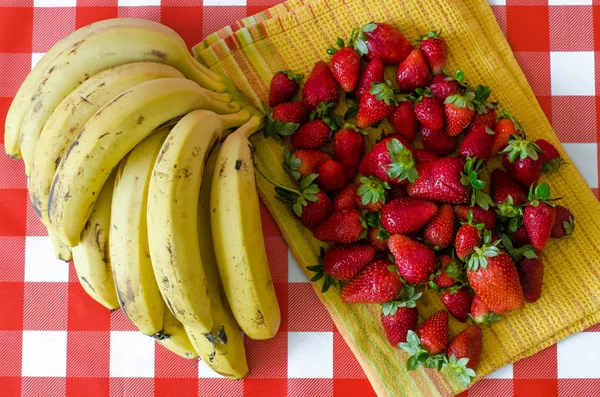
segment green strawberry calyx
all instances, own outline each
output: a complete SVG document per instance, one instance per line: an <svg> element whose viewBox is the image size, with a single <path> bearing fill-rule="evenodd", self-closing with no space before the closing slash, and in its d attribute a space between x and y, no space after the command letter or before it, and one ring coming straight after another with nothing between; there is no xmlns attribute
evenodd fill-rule
<svg viewBox="0 0 600 397"><path fill-rule="evenodd" d="M414 184L419 175L415 167L416 163L413 156L412 152L397 139L395 138L385 144L387 148L392 162L386 165L388 167L387 174L388 177L399 182L407 179L409 182Z"/></svg>
<svg viewBox="0 0 600 397"><path fill-rule="evenodd" d="M418 41L416 42L421 42L430 39L441 39L441 34L442 36L443 29L441 29L438 31L432 30L432 31L416 40Z"/></svg>
<svg viewBox="0 0 600 397"><path fill-rule="evenodd" d="M265 123L265 127L263 131L263 134L265 138L271 137L278 140L281 140L281 138L293 135L300 126L300 123L287 122L287 123L277 119L273 119L273 113L272 109L270 109Z"/></svg>
<svg viewBox="0 0 600 397"><path fill-rule="evenodd" d="M514 163L518 159L524 160L529 157L534 160L538 160L540 153L543 153L542 149L535 143L527 140L517 135L511 135L509 138L507 147L503 149L500 153L508 154L508 158L510 163Z"/></svg>
<svg viewBox="0 0 600 397"><path fill-rule="evenodd" d="M360 29L353 31L353 34L351 38L354 47L361 56L366 55L369 51L367 45L367 41L368 39L365 33L369 33L374 31L378 26L376 23L370 22L361 27Z"/></svg>
<svg viewBox="0 0 600 397"><path fill-rule="evenodd" d="M465 357L458 359L453 353L450 358L445 360L444 365L448 367L452 372L456 376L460 379L461 382L465 387L469 385L476 376L476 372L472 369L467 367L469 360L470 359Z"/></svg>
<svg viewBox="0 0 600 397"><path fill-rule="evenodd" d="M489 230L485 230L484 233L483 244L479 247L475 247L475 251L470 255L466 259L467 269L474 272L478 270L479 268L486 269L488 264L488 258L498 256L501 252L498 246L502 240L497 240L491 243L492 235Z"/></svg>
<svg viewBox="0 0 600 397"><path fill-rule="evenodd" d="M495 322L499 322L501 320L501 316L497 314L492 312L488 312L479 317L475 317L470 313L469 312L469 317L471 318L473 322L479 325L483 325L488 324Z"/></svg>
<svg viewBox="0 0 600 397"><path fill-rule="evenodd" d="M488 86L478 85L475 90L475 94L474 103L478 113L481 115L485 114L489 110L493 111L496 107L498 103L496 102L489 102L488 99L490 95L490 90Z"/></svg>
<svg viewBox="0 0 600 397"><path fill-rule="evenodd" d="M518 121L517 119L510 115L506 109L503 109L502 112L501 117L500 115L499 119L508 119L512 121L516 131L518 131L520 135L521 133L522 135L523 131L521 124Z"/></svg>
<svg viewBox="0 0 600 397"><path fill-rule="evenodd" d="M560 157L547 161L545 161L541 170L545 173L551 173L555 172L559 170L561 166L562 166L568 163L561 157Z"/></svg>
<svg viewBox="0 0 600 397"><path fill-rule="evenodd" d="M575 226L574 223L574 219L571 215L567 221L563 221L563 226L565 230L565 236L569 236L573 234Z"/></svg>
<svg viewBox="0 0 600 397"><path fill-rule="evenodd" d="M449 291L454 294L461 288L468 284L464 279L464 275L463 271L464 265L459 260L455 258L455 254L452 250L452 261L448 263L444 269L439 260L439 264L438 269L430 275L429 286L432 289L438 292L442 292L442 289L434 282L435 278L443 273L447 275L447 276L456 280L455 284L443 290Z"/></svg>
<svg viewBox="0 0 600 397"><path fill-rule="evenodd" d="M421 364L427 368L436 368L439 370L443 369L445 356L441 353L439 354L431 355L424 347L415 331L409 330L407 334L406 342L402 342L398 344L398 347L410 355L407 361L407 370L416 370Z"/></svg>
<svg viewBox="0 0 600 397"><path fill-rule="evenodd" d="M383 226L381 222L381 212L366 212L363 216L368 226L371 227L377 228L378 232L377 237L382 240L389 240L390 234Z"/></svg>
<svg viewBox="0 0 600 397"><path fill-rule="evenodd" d="M411 98L415 104L416 104L420 103L423 99L425 97L432 97L433 95L429 87L425 87L427 88L418 88L414 91L416 95L412 95Z"/></svg>
<svg viewBox="0 0 600 397"><path fill-rule="evenodd" d="M515 248L513 242L507 234L503 233L501 236L501 242L503 246L511 257L516 262L523 258L530 259L539 258L534 249L531 245L526 245L519 248Z"/></svg>
<svg viewBox="0 0 600 397"><path fill-rule="evenodd" d="M293 71L289 70L285 70L281 72L281 73L285 74L288 78L298 84L303 80L304 76L304 74L294 73Z"/></svg>
<svg viewBox="0 0 600 397"><path fill-rule="evenodd" d="M487 210L494 205L490 196L483 191L486 185L484 181L479 178L479 173L483 164L483 160L478 160L477 157L467 157L465 162L464 171L461 177L461 182L464 186L472 186L471 206L478 205L483 209Z"/></svg>
<svg viewBox="0 0 600 397"><path fill-rule="evenodd" d="M514 218L522 216L522 210L521 206L515 205L512 196L509 195L505 201L501 203L496 204L496 208L494 210L497 215L502 218L507 219Z"/></svg>
<svg viewBox="0 0 600 397"><path fill-rule="evenodd" d="M328 102L322 101L324 102L319 103L316 108L311 114L310 112L309 119L311 120L320 119L324 120L331 117L331 113L334 109L336 105L336 104L332 102Z"/></svg>
<svg viewBox="0 0 600 397"><path fill-rule="evenodd" d="M443 80L448 81L454 81L458 83L462 88L468 88L468 84L465 81L465 75L463 71L459 69L456 70L454 76L451 76L446 70L442 69L442 73L446 76L448 76Z"/></svg>
<svg viewBox="0 0 600 397"><path fill-rule="evenodd" d="M334 55L338 50L343 48L346 46L345 43L343 39L338 37L336 41L336 46L339 48L332 47L328 48L326 52L330 55ZM352 47L354 45L351 45L352 41L352 36L354 33L355 29L353 29L350 42L348 43L348 47Z"/></svg>
<svg viewBox="0 0 600 397"><path fill-rule="evenodd" d="M388 106L393 104L397 106L397 101L394 90L392 87L391 81L387 80L386 83L378 82L373 82L369 90L370 94L374 95L377 100L382 101Z"/></svg>
<svg viewBox="0 0 600 397"><path fill-rule="evenodd" d="M286 172L296 181L301 178L301 174L298 170L302 163L301 159L297 158L295 154L290 152L288 148L284 148L284 158L283 167Z"/></svg>
<svg viewBox="0 0 600 397"><path fill-rule="evenodd" d="M311 282L315 282L319 280L324 277L324 281L321 289L322 293L327 292L332 285L339 289L340 287L340 281L336 280L330 275L324 272L323 263L324 258L326 251L324 247L320 247L319 260L318 264L305 267L308 270L315 273L310 280Z"/></svg>
<svg viewBox="0 0 600 397"><path fill-rule="evenodd" d="M535 185L534 183L530 187L528 195L529 205L536 207L540 205L540 203L545 203L551 206L555 206L553 202L562 199L560 198L550 198L550 187L546 182Z"/></svg>
<svg viewBox="0 0 600 397"><path fill-rule="evenodd" d="M357 195L361 196L361 200L363 205L367 205L371 203L375 204L379 202L385 204L386 200L386 191L390 189L390 186L388 182L384 182L375 176L371 176L367 177L361 176L359 180L361 184L357 190Z"/></svg>
<svg viewBox="0 0 600 397"><path fill-rule="evenodd" d="M422 296L422 292L418 292L416 293L414 285L409 284L405 284L405 285L399 297L391 301L387 302L382 305L382 313L387 316L392 316L396 314L398 308L403 307L412 308L416 307L416 301Z"/></svg>
<svg viewBox="0 0 600 397"><path fill-rule="evenodd" d="M444 101L445 105L453 104L456 108L467 108L470 110L475 110L475 106L474 102L475 98L475 93L471 91L468 91L463 94L457 94L449 95Z"/></svg>

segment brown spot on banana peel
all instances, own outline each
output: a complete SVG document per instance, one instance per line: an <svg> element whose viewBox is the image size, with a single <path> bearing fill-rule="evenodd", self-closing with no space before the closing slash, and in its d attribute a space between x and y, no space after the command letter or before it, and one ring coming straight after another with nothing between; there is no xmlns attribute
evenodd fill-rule
<svg viewBox="0 0 600 397"><path fill-rule="evenodd" d="M137 124L140 125L144 122L145 118L143 115L140 115L137 120Z"/></svg>
<svg viewBox="0 0 600 397"><path fill-rule="evenodd" d="M99 140L108 135L110 135L110 133L108 132L106 133L105 133L99 136L98 139Z"/></svg>
<svg viewBox="0 0 600 397"><path fill-rule="evenodd" d="M135 299L135 292L134 292L132 283L131 279L127 279L126 282L126 296L129 301L133 302Z"/></svg>
<svg viewBox="0 0 600 397"><path fill-rule="evenodd" d="M94 292L96 292L92 285L89 282L86 278L82 276L81 278L80 276L80 281L84 283Z"/></svg>
<svg viewBox="0 0 600 397"><path fill-rule="evenodd" d="M241 168L243 163L242 160L238 160L240 159L236 160L235 164L235 168L238 172Z"/></svg>
<svg viewBox="0 0 600 397"><path fill-rule="evenodd" d="M161 51L157 50L152 50L149 54L155 57L164 62L164 60L165 62L168 58L167 54Z"/></svg>
<svg viewBox="0 0 600 397"><path fill-rule="evenodd" d="M265 325L265 321L264 316L261 311L257 308L257 313L255 321L256 325Z"/></svg>

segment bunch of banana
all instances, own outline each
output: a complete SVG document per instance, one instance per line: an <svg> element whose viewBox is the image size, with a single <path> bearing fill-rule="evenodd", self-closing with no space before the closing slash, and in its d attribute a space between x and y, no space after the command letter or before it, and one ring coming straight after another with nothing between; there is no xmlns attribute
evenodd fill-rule
<svg viewBox="0 0 600 397"><path fill-rule="evenodd" d="M119 308L141 332L156 339L162 346L187 359L199 357L218 373L237 380L249 373L241 330L250 338L265 339L275 336L281 319L265 253L251 146L247 138L261 127L262 116L228 79L200 65L188 52L182 39L172 30L155 22L133 19L111 19L79 29L55 45L32 70L15 97L6 118L5 145L8 156L24 160L29 182L29 195L36 213L47 229L58 259L73 260L80 283L91 297L112 311Z"/></svg>

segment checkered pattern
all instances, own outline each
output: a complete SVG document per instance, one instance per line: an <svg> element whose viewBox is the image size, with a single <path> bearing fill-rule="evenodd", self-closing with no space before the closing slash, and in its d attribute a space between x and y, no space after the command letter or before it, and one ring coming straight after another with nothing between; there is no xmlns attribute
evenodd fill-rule
<svg viewBox="0 0 600 397"><path fill-rule="evenodd" d="M362 370L289 252L273 220L263 207L263 223L268 254L282 313L280 334L268 341L245 340L251 373L245 380L236 382L214 375L201 363L193 363L177 357L138 332L119 310L111 314L88 297L78 283L72 266L53 259L50 242L28 202L23 165L0 154L0 316L0 396L146 396L150 395L169 396L370 396L374 393ZM598 194L598 150L600 115L600 0L488 0L543 108L568 152L592 189ZM56 41L74 29L98 20L113 17L140 17L162 22L178 31L190 46L200 41L205 35L242 17L256 13L276 4L277 0L196 0L0 0L0 126L4 119L12 98L29 70ZM553 396L584 397L600 395L600 325L573 336L535 355L497 371L478 383L468 392L468 396ZM4 152L3 142L0 133L0 152Z"/></svg>

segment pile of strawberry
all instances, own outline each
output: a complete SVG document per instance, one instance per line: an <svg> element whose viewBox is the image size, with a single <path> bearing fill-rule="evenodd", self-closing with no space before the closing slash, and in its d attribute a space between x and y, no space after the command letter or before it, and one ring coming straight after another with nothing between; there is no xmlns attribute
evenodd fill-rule
<svg viewBox="0 0 600 397"><path fill-rule="evenodd" d="M498 316L540 299L544 266L539 254L551 238L569 236L575 227L571 211L552 202L549 185L539 181L542 172L554 172L564 163L555 147L545 140L528 141L518 122L504 110L497 119L497 103L490 102L488 86L469 87L460 69L450 76L444 70L448 48L440 33L432 32L420 39L415 49L399 30L387 24L370 23L352 32L348 44L338 38L338 49L329 48L330 62L317 61L303 86L300 101L293 101L303 76L287 71L276 73L271 82L269 104L271 108L264 134L290 144L293 150L284 149L284 168L299 185L293 188L274 183L278 197L288 203L303 225L311 230L315 238L334 245L321 251L321 263L308 268L316 273L312 281L323 280L323 293L333 284L339 287L345 303L382 303L381 323L390 343L409 353L407 369L448 367L467 385L475 375L482 348L481 324L500 320ZM438 311L419 325L416 301L427 288L438 291L447 311ZM381 122L388 123L396 132L384 135L365 155L365 127L377 127ZM457 321L474 323L448 342L448 311ZM486 182L481 172L495 155L501 156L503 169L495 168ZM350 107L343 117L333 114L340 101L340 86ZM395 83L385 79L386 69L395 73Z"/></svg>

